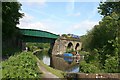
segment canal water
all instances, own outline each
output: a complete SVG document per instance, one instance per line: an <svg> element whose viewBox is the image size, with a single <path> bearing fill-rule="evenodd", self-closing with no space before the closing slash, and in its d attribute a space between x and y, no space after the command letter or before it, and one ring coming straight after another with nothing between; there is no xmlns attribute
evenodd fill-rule
<svg viewBox="0 0 120 80"><path fill-rule="evenodd" d="M79 72L80 71L79 68L79 61L81 60L74 58L66 58L54 56L51 56L50 53L49 55L47 51L41 51L39 52L38 52L36 56L43 61L43 63L47 65L56 69L61 70L67 72Z"/></svg>

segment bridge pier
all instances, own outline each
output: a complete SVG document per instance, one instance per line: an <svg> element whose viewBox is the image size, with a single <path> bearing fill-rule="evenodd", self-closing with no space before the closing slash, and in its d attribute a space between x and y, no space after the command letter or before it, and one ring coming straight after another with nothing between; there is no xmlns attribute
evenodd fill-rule
<svg viewBox="0 0 120 80"><path fill-rule="evenodd" d="M50 43L50 48L48 52L50 54L52 54L52 51L54 46L55 40L54 41Z"/></svg>
<svg viewBox="0 0 120 80"><path fill-rule="evenodd" d="M25 51L26 49L26 42L21 41L23 42L21 43L22 45L22 51Z"/></svg>

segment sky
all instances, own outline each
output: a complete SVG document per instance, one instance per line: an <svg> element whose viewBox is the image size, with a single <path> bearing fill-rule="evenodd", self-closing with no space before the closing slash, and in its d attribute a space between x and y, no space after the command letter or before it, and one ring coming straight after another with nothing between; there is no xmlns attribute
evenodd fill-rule
<svg viewBox="0 0 120 80"><path fill-rule="evenodd" d="M22 29L33 29L47 31L52 33L61 35L62 34L73 34L81 36L86 34L88 30L93 29L91 28L95 27L93 26L98 24L102 17L101 16L98 12L98 11L97 7L99 6L99 2L95 1L96 2L79 2L72 0L67 1L63 2L53 2L55 1L50 2L44 0L40 1L36 1L26 2L20 0L18 1L22 4L21 9L23 9L19 12L24 13L23 19L22 17L20 20L20 24L18 25L17 26Z"/></svg>

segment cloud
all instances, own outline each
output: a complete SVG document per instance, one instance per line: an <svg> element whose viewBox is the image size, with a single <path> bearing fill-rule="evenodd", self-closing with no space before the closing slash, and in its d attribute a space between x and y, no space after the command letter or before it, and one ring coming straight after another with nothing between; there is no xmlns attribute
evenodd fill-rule
<svg viewBox="0 0 120 80"><path fill-rule="evenodd" d="M26 20L21 20L23 21L19 23L21 24L18 25L19 28L24 29L33 29L40 30L47 31L55 33L58 33L53 31L55 30L51 30L53 29L50 27L54 27L54 24L50 23L52 24L48 23L47 24L47 20L46 22L39 21L35 22L31 22L27 21L26 23L27 18ZM24 21L26 22L23 22Z"/></svg>
<svg viewBox="0 0 120 80"><path fill-rule="evenodd" d="M80 35L84 35L87 31L88 30L92 29L94 26L95 25L99 23L96 21L85 20L81 22L74 24L76 23L70 24L72 23L64 23L64 20L63 23L60 19L60 22L58 19L58 21L55 19L51 20L53 19L47 18L49 19L45 19L38 21L37 22L35 17L30 15L30 14L25 13L25 16L21 19L20 20L20 24L18 26L19 28L26 29L34 29L46 31L51 32L56 34L71 33ZM71 24L71 26L68 25ZM68 26L70 27L67 27Z"/></svg>
<svg viewBox="0 0 120 80"><path fill-rule="evenodd" d="M26 26L30 23L32 23L32 22L35 18L31 15L24 12L20 11L21 13L25 13L24 14L23 18L20 18L20 24L18 25L17 26L21 28L26 27L28 27ZM24 24L24 25L23 26L23 24Z"/></svg>
<svg viewBox="0 0 120 80"><path fill-rule="evenodd" d="M34 29L46 31L51 32L56 34L71 33L82 35L86 33L88 29L89 30L92 29L94 26L95 25L99 23L96 21L85 20L81 22L75 24L75 23L72 24L68 22L66 24L65 22L60 20L56 20L56 18L54 19L49 18L49 16L47 19L39 20L41 21L36 21L36 18L33 16L29 14L25 13L25 16L21 19L20 20L20 24L18 26L19 28L26 29ZM71 26L68 25L71 24ZM68 26L70 27L67 27Z"/></svg>
<svg viewBox="0 0 120 80"><path fill-rule="evenodd" d="M73 25L67 30L65 31L70 33L74 32L77 33L81 33L81 35L85 34L88 30L92 29L94 26L98 24L98 21L94 21L87 20L83 21L79 23Z"/></svg>
<svg viewBox="0 0 120 80"><path fill-rule="evenodd" d="M33 16L29 14L25 13L25 16L24 17L20 19L20 24L18 25L17 26L22 29L33 29L46 31L51 32L56 34L60 34L59 33L58 29L59 31L58 27L59 28L57 25L61 23L57 23L57 22L50 19L44 19L40 21L36 21L36 18Z"/></svg>
<svg viewBox="0 0 120 80"><path fill-rule="evenodd" d="M31 15L24 12L24 14L23 18L20 19L20 24L16 26L18 26L20 28L28 29L26 28L30 29L33 28L33 29L37 28L38 29L43 28L43 27L42 23L38 22L34 22L36 23L32 22L35 20L35 17ZM38 28L38 26L39 26L39 27Z"/></svg>
<svg viewBox="0 0 120 80"><path fill-rule="evenodd" d="M30 23L26 25L27 27L25 28L29 29L33 29L42 30L46 30L46 29L41 22L33 22L35 23Z"/></svg>
<svg viewBox="0 0 120 80"><path fill-rule="evenodd" d="M25 13L26 12L22 12L20 13L24 13L23 19L22 17L20 20L20 21L25 22L31 22L31 20L36 19L34 17L29 14Z"/></svg>
<svg viewBox="0 0 120 80"><path fill-rule="evenodd" d="M39 22L26 23L22 23L19 27L19 28L26 29L33 29L38 30L47 31L52 33L59 34L59 32L57 28L59 28L55 26L58 24L51 23L47 23L47 20L46 22L38 21ZM21 27L20 28L20 26L21 26Z"/></svg>
<svg viewBox="0 0 120 80"><path fill-rule="evenodd" d="M97 22L96 21L92 21L86 20L84 21L79 23L73 26L74 29L84 29L89 30L93 28L95 24L96 26Z"/></svg>

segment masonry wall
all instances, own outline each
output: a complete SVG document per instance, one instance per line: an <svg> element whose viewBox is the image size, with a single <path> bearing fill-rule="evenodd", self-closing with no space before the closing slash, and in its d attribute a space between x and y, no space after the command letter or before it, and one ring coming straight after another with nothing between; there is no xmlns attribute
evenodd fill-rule
<svg viewBox="0 0 120 80"><path fill-rule="evenodd" d="M73 46L74 51L77 43L79 44L78 49L79 50L81 50L82 45L83 44L79 41L68 40L64 38L59 38L55 41L52 52L53 55L62 54L65 52L66 52L66 50L68 46L69 43L72 43L73 45Z"/></svg>

